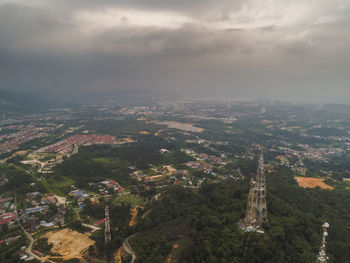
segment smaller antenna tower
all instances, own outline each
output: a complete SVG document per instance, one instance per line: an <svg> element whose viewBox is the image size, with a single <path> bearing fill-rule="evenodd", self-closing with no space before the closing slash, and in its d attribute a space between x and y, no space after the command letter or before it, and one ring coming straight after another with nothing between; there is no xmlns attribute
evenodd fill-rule
<svg viewBox="0 0 350 263"><path fill-rule="evenodd" d="M319 253L317 257L316 263L326 263L328 259L328 257L326 255L326 238L328 235L327 228L329 228L329 222L328 224L327 222L322 225L323 229L323 232L321 244Z"/></svg>
<svg viewBox="0 0 350 263"><path fill-rule="evenodd" d="M105 225L105 245L107 245L107 243L111 241L110 223L109 213L109 209L107 205L105 208L105 220L106 218Z"/></svg>

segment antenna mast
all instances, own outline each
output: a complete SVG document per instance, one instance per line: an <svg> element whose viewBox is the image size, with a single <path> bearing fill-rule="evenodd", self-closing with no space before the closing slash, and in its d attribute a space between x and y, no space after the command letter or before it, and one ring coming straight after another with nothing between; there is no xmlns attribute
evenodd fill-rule
<svg viewBox="0 0 350 263"><path fill-rule="evenodd" d="M109 212L108 204L105 209L105 220L106 218L105 225L105 245L107 245L107 243L111 241L110 223Z"/></svg>
<svg viewBox="0 0 350 263"><path fill-rule="evenodd" d="M326 263L328 259L327 255L326 254L326 238L328 235L327 228L329 228L329 222L328 224L327 222L322 225L323 229L323 232L321 244L319 253L317 257L316 263Z"/></svg>
<svg viewBox="0 0 350 263"><path fill-rule="evenodd" d="M258 165L256 176L256 181L251 177L246 213L245 218L238 223L241 229L248 231L256 232L260 233L264 233L262 227L262 223L267 220L267 214L266 191L266 181L264 171L264 156L262 152L259 156L259 160Z"/></svg>

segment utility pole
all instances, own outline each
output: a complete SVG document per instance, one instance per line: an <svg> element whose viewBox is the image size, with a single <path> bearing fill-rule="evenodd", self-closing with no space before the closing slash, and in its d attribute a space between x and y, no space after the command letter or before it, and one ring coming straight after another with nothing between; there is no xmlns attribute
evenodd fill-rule
<svg viewBox="0 0 350 263"><path fill-rule="evenodd" d="M327 255L326 254L326 238L328 235L327 228L329 228L329 224L327 222L322 225L323 229L323 233L321 243L320 250L316 260L316 263L326 263L328 259Z"/></svg>
<svg viewBox="0 0 350 263"><path fill-rule="evenodd" d="M109 209L108 206L106 206L105 211L105 220L106 218L105 225L105 245L107 245L111 240L110 223L109 213Z"/></svg>

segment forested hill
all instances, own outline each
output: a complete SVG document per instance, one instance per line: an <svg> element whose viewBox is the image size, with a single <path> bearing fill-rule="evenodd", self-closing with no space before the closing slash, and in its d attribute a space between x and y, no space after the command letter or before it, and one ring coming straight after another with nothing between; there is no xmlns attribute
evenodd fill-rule
<svg viewBox="0 0 350 263"><path fill-rule="evenodd" d="M326 221L330 223L327 252L331 262L345 263L350 262L350 191L335 191L316 189L305 189L298 187L293 178L287 170L282 169L268 176L268 213L269 221L263 226L266 234L245 233L238 228L237 221L244 216L248 189L248 182L232 183L225 182L205 185L197 192L179 187L168 188L162 195L160 201L156 202L149 208L151 212L139 223L137 230L139 235L131 242L138 255L138 262L164 262L170 256L173 262L206 262L269 263L283 262L304 263L314 262L319 249L321 238L321 225Z"/></svg>

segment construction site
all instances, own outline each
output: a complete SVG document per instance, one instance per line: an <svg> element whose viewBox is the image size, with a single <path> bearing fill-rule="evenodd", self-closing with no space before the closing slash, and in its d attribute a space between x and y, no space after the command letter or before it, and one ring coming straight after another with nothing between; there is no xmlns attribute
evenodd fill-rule
<svg viewBox="0 0 350 263"><path fill-rule="evenodd" d="M44 237L48 238L48 242L53 244L52 253L59 255L60 256L45 256L42 261L50 259L50 261L62 260L81 259L83 258L83 255L92 244L93 246L95 242L91 239L90 239L88 235L82 234L78 232L67 229L61 229L63 230L48 232Z"/></svg>
<svg viewBox="0 0 350 263"><path fill-rule="evenodd" d="M255 179L252 177L250 181L250 187L248 197L246 213L245 218L239 221L238 225L242 230L250 232L264 233L264 230L262 228L262 223L267 221L267 215L266 192L266 181L264 171L264 157L262 152L259 156L258 166Z"/></svg>

